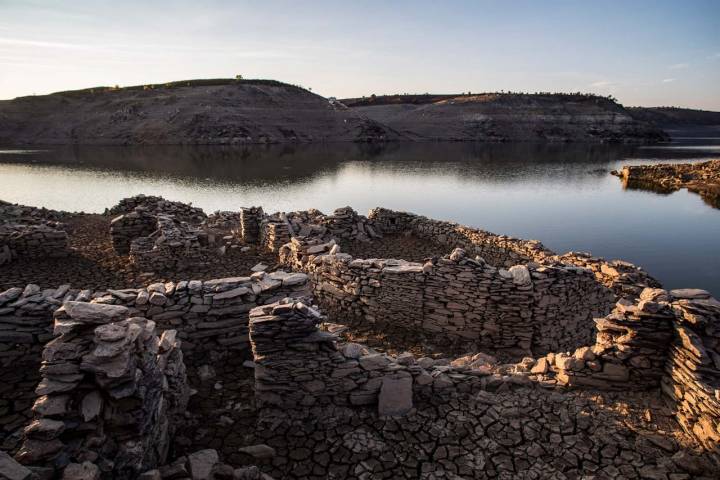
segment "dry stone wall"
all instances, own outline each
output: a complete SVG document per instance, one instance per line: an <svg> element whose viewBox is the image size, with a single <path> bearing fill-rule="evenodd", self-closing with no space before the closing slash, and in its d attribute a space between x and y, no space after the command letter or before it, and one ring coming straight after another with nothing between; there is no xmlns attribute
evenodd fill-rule
<svg viewBox="0 0 720 480"><path fill-rule="evenodd" d="M288 221L278 216L268 216L262 219L260 226L260 234L259 241L262 248L267 251L272 252L278 252L283 245L290 241L290 227ZM249 237L252 242L252 235Z"/></svg>
<svg viewBox="0 0 720 480"><path fill-rule="evenodd" d="M635 303L620 301L613 313L598 319L599 329L595 342L568 352L553 352L538 358L525 358L516 364L499 364L496 359L484 353L473 354L453 360L435 360L406 353L396 356L380 354L359 344L338 342L336 337L317 328L323 319L318 310L291 299L251 311L250 335L256 366L256 397L263 415L278 418L298 410L325 418L329 415L347 416L343 409L376 405L379 415L404 415L418 399L433 401L453 398L457 393L497 392L530 387L541 389L587 388L622 391L656 389L662 385L683 428L708 450L718 453L720 429L720 354L720 303L702 291L645 289Z"/></svg>
<svg viewBox="0 0 720 480"><path fill-rule="evenodd" d="M42 348L53 338L53 314L66 300L127 308L129 316L147 318L155 323L159 331L176 330L184 353L194 361L207 362L208 357L219 358L232 353L249 356L248 313L254 307L289 296L302 295L307 292L307 275L300 273L273 272L268 274L261 272L249 277L237 277L202 281L196 280L153 284L144 289L125 289L101 291L76 290L67 285L54 289L41 290L36 284L23 288L12 288L0 294L0 441L4 448L13 449L17 443L16 432L29 421L34 396L33 391L38 382Z"/></svg>
<svg viewBox="0 0 720 480"><path fill-rule="evenodd" d="M39 373L41 354L44 344L53 338L52 327L53 311L60 307L63 301L74 298L78 291L71 291L68 284L55 289L42 290L39 286L31 284L23 288L12 288L0 293L0 445L9 449L16 448L20 438L17 434L20 428L27 424L32 414L30 410L35 396L33 392L39 381Z"/></svg>
<svg viewBox="0 0 720 480"><path fill-rule="evenodd" d="M298 409L317 408L330 409L379 404L380 414L403 414L412 407L412 377L405 367L391 361L386 355L370 353L359 344L348 344L343 351L338 350L335 335L318 330L317 325L324 319L317 310L296 299L287 299L273 304L259 307L250 312L250 333L255 365L255 392L257 406L267 415L283 415Z"/></svg>
<svg viewBox="0 0 720 480"><path fill-rule="evenodd" d="M126 307L85 302L67 301L55 312L54 333L57 337L46 345L42 353L41 380L36 389L37 398L33 407L35 418L25 429L25 440L16 457L21 463L70 471L81 470L96 478L101 474L113 478L135 478L139 473L165 462L175 424L186 407L189 394L181 351L173 330L165 331L160 338L157 334L155 322L141 317L128 318L130 312Z"/></svg>
<svg viewBox="0 0 720 480"><path fill-rule="evenodd" d="M262 207L249 207L247 208L242 208L240 212L240 230L238 234L247 244L256 245L259 243L261 236L261 222L264 215Z"/></svg>
<svg viewBox="0 0 720 480"><path fill-rule="evenodd" d="M427 238L439 244L448 245L448 251L458 247L465 249L470 256L480 256L488 263L497 267L506 267L535 261L554 254L539 242L534 240L523 240L496 234L450 222L436 220L410 213L394 211L382 208L376 208L370 211L368 217L383 233L402 233L409 232L421 238Z"/></svg>
<svg viewBox="0 0 720 480"><path fill-rule="evenodd" d="M609 313L613 297L608 289L597 282L591 271L569 265L540 266L536 264L514 266L507 270L489 265L479 258L469 258L464 250L457 248L448 256L422 264L398 260L356 259L341 253L334 241L323 243L295 238L280 251L280 261L289 267L308 271L313 281L314 293L321 307L336 319L361 324L421 331L473 342L485 349L519 349L528 353L531 349L544 352L571 348L589 343L595 335L591 318Z"/></svg>
<svg viewBox="0 0 720 480"><path fill-rule="evenodd" d="M69 253L67 246L68 240L67 234L59 225L39 224L35 225L21 224L0 224L0 266L17 258L27 258L36 259L66 257Z"/></svg>
<svg viewBox="0 0 720 480"><path fill-rule="evenodd" d="M218 355L231 351L249 351L248 328L248 312L254 307L286 297L304 293L307 289L307 275L300 273L287 273L281 271L269 273L260 272L248 277L235 277L202 281L196 280L152 284L143 289L127 289L96 292L92 293L92 302L127 307L131 316L140 316L154 321L160 330L175 329L182 342L184 353L197 358L210 354Z"/></svg>
<svg viewBox="0 0 720 480"><path fill-rule="evenodd" d="M670 291L674 299L672 305L675 312L673 325L675 334L665 367L665 375L662 381L663 390L673 401L676 408L676 417L683 429L694 436L705 446L720 456L720 303L706 292L692 289Z"/></svg>
<svg viewBox="0 0 720 480"><path fill-rule="evenodd" d="M157 228L157 217L151 214L143 207L136 207L133 211L119 216L115 218L111 221L110 234L114 250L119 255L129 255L131 242L138 237L146 237L152 234Z"/></svg>

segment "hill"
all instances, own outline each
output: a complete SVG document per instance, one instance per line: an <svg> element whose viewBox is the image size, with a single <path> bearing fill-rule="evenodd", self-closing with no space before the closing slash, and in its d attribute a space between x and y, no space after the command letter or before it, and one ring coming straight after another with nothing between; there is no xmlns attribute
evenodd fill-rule
<svg viewBox="0 0 720 480"><path fill-rule="evenodd" d="M692 125L703 126L720 125L720 112L674 107L632 107L628 109L632 116L638 120L648 122L661 127Z"/></svg>
<svg viewBox="0 0 720 480"><path fill-rule="evenodd" d="M664 140L666 136L660 129L642 120L635 119L626 109L611 99L594 95L576 94L485 93L481 94L409 95L393 95L340 100L352 110L389 127L402 135L416 140L499 141L560 141L623 142L628 143Z"/></svg>
<svg viewBox="0 0 720 480"><path fill-rule="evenodd" d="M229 144L338 141L377 141L398 139L396 134L359 113L334 106L324 98L299 87L269 80L212 79L174 82L166 84L120 88L102 87L37 96L22 97L0 102L0 144L95 144L118 145L145 144Z"/></svg>
<svg viewBox="0 0 720 480"><path fill-rule="evenodd" d="M271 80L203 79L120 88L101 87L0 101L0 144L14 145L74 144L121 145L156 144L235 144L408 141L558 141L639 143L663 140L668 137L659 127L642 118L636 117L610 98L578 94L496 94L394 95L341 100L327 99L299 87Z"/></svg>

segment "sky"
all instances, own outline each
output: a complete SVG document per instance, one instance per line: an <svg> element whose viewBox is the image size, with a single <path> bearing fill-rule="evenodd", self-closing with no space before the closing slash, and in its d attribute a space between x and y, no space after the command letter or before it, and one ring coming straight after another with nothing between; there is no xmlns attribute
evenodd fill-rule
<svg viewBox="0 0 720 480"><path fill-rule="evenodd" d="M497 91L581 91L614 96L626 106L679 106L720 111L720 0L610 0L598 1L486 0L464 1L384 0L286 1L264 0L206 1L0 0L0 99L105 85L125 86L190 79L227 77L270 78L302 86L324 96L349 97L398 93L445 93Z"/></svg>

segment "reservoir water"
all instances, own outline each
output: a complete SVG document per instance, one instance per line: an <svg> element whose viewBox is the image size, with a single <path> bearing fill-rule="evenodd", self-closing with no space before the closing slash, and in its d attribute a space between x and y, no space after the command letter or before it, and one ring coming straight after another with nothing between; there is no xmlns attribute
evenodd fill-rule
<svg viewBox="0 0 720 480"><path fill-rule="evenodd" d="M539 240L556 252L587 251L599 256L624 259L642 266L668 288L687 287L705 288L720 298L720 211L707 204L697 195L683 190L666 196L647 191L627 190L609 172L626 164L697 161L720 157L720 138L684 138L669 144L641 147L595 145L473 144L445 144L331 145L251 147L92 147L0 148L0 200L70 211L102 212L124 197L140 193L161 195L168 199L190 202L209 213L215 210L238 210L240 206L261 205L267 212L317 208L326 213L347 204L364 214L372 207L381 206L457 222L511 236Z"/></svg>

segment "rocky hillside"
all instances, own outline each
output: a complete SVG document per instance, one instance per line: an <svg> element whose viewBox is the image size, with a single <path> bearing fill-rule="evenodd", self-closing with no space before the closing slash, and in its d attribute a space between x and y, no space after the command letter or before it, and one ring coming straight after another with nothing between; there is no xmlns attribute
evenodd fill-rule
<svg viewBox="0 0 720 480"><path fill-rule="evenodd" d="M417 141L441 140L494 142L511 141L649 142L667 138L660 128L640 119L634 118L621 106L610 99L588 95L542 94L422 95L399 95L335 101L329 100L299 87L269 80L209 79L121 88L103 87L0 101L0 145L78 144L119 145L155 144L244 144L277 143Z"/></svg>
<svg viewBox="0 0 720 480"><path fill-rule="evenodd" d="M145 144L232 144L335 141L358 142L395 140L399 137L390 130L357 112L335 107L324 98L298 87L273 81L220 79L175 82L168 84L121 88L102 87L76 91L61 92L49 95L23 97L0 102L0 144L97 144L120 145Z"/></svg>
<svg viewBox="0 0 720 480"><path fill-rule="evenodd" d="M695 126L715 126L720 125L720 112L673 107L633 107L628 109L631 115L637 120L648 122L661 127L665 127L684 126L688 125Z"/></svg>
<svg viewBox="0 0 720 480"><path fill-rule="evenodd" d="M660 129L643 121L634 119L627 110L611 99L592 95L568 94L492 94L439 95L396 95L342 100L351 110L396 130L402 135L415 140L498 141L576 141L599 142L643 142L663 140L667 137Z"/></svg>

